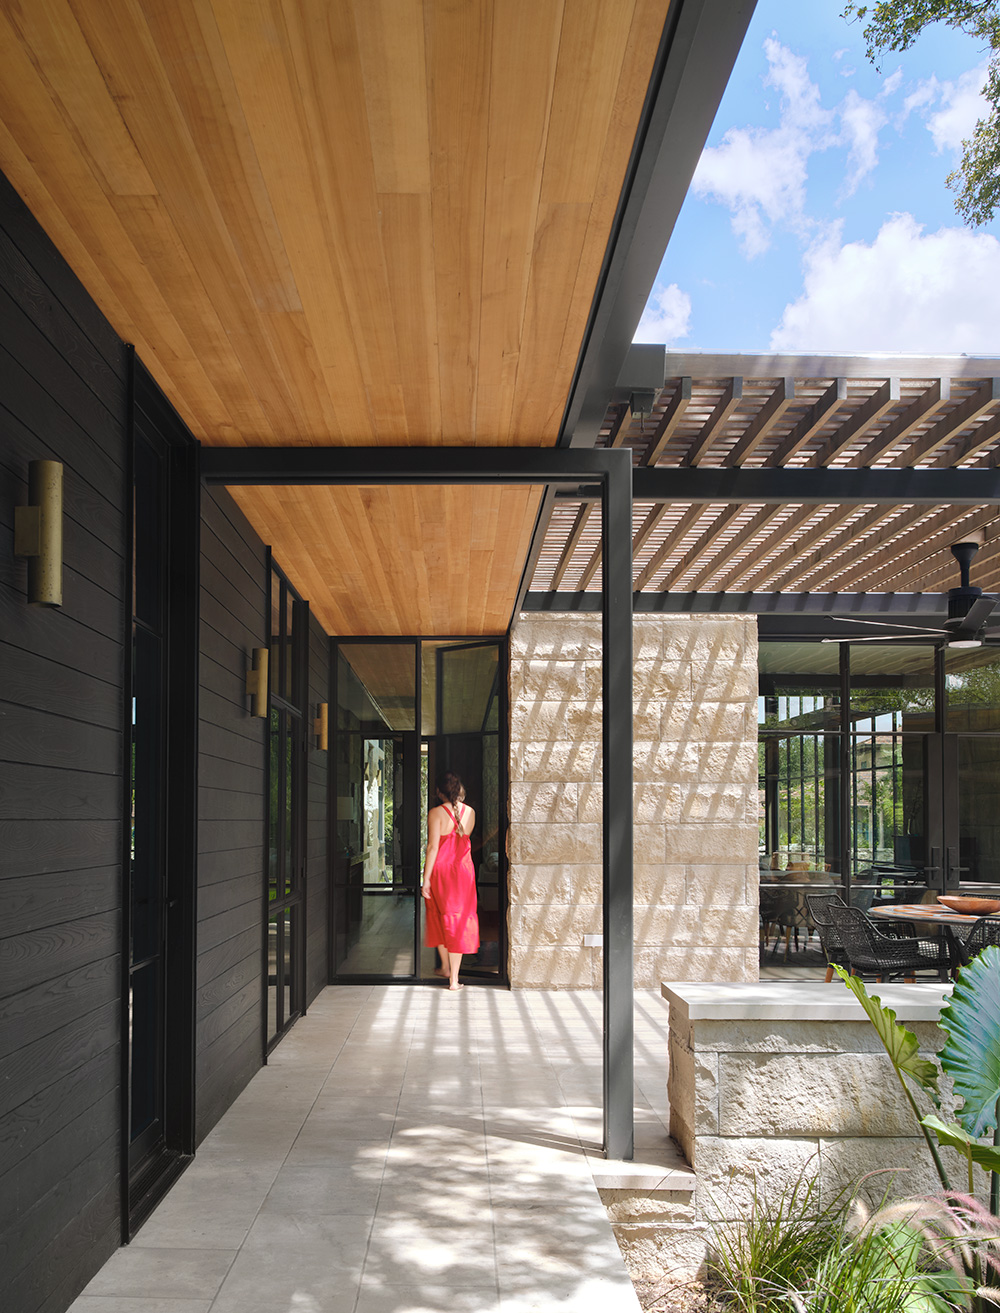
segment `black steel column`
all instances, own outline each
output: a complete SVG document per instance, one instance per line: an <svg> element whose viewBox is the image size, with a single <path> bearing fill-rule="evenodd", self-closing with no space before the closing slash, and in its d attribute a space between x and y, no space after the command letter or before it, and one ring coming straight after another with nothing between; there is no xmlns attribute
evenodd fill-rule
<svg viewBox="0 0 1000 1313"><path fill-rule="evenodd" d="M603 488L602 503L603 792L603 972L604 1056L603 1061L604 1149L608 1159L633 1158L633 818L632 601L632 531L631 454L615 451Z"/></svg>

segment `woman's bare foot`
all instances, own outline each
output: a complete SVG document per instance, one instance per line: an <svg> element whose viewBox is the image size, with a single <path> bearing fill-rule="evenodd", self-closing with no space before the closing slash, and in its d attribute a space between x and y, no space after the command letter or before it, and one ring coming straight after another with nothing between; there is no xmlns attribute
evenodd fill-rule
<svg viewBox="0 0 1000 1313"><path fill-rule="evenodd" d="M464 984L456 983L450 983L448 987L449 992L456 992L465 988Z"/></svg>
<svg viewBox="0 0 1000 1313"><path fill-rule="evenodd" d="M449 972L442 967L436 967L434 970L434 975L445 979L449 979Z"/></svg>

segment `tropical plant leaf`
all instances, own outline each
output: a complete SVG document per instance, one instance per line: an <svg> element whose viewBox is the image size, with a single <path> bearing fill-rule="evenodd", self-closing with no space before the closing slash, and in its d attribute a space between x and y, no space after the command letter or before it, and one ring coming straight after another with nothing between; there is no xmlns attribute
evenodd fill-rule
<svg viewBox="0 0 1000 1313"><path fill-rule="evenodd" d="M939 1023L949 1038L938 1056L944 1070L953 1077L955 1093L963 1099L963 1107L955 1112L958 1122L973 1138L997 1127L996 1105L1000 1095L1000 947L988 946L960 971L949 1002L942 1010Z"/></svg>
<svg viewBox="0 0 1000 1313"><path fill-rule="evenodd" d="M834 965L834 969L861 1004L872 1023L892 1063L900 1075L905 1075L930 1094L936 1105L939 1101L937 1083L939 1074L936 1064L920 1056L916 1036L897 1020L894 1009L883 1007L878 996L870 996L860 978L851 976L841 967Z"/></svg>
<svg viewBox="0 0 1000 1313"><path fill-rule="evenodd" d="M1000 1147L981 1143L973 1138L957 1123L946 1124L934 1115L930 1114L923 1118L922 1124L932 1131L941 1145L954 1148L964 1155L968 1155L970 1151L973 1162L987 1170L1000 1172Z"/></svg>

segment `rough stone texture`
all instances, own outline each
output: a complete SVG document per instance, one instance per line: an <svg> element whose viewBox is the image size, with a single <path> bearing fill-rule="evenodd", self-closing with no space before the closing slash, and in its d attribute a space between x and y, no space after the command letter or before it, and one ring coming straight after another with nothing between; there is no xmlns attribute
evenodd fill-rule
<svg viewBox="0 0 1000 1313"><path fill-rule="evenodd" d="M755 1194L767 1197L788 1190L799 1177L816 1178L821 1198L830 1201L840 1190L860 1188L877 1205L885 1194L906 1195L934 1192L939 1186L926 1146L878 1039L868 1019L829 1021L764 1018L733 1020L691 1019L679 1007L670 1006L668 1085L670 1129L696 1172L693 1217L640 1215L619 1201L612 1219L657 1232L655 1239L637 1232L619 1237L633 1247L636 1270L643 1274L652 1246L667 1248L670 1231L686 1222L692 1235L677 1246L693 1278L705 1253L700 1227L745 1218ZM944 1036L934 1022L906 1022L928 1057L941 1048ZM941 1084L945 1118L950 1117L951 1082ZM985 1173L977 1188L985 1200Z"/></svg>
<svg viewBox="0 0 1000 1313"><path fill-rule="evenodd" d="M633 629L634 686L635 976L637 988L656 988L661 980L755 979L757 966L757 764L756 729L757 644L754 618L731 616L636 617ZM597 988L601 982L601 949L583 946L583 935L600 932L602 803L601 774L601 621L592 615L522 615L513 633L510 679L511 726L510 933L512 986Z"/></svg>

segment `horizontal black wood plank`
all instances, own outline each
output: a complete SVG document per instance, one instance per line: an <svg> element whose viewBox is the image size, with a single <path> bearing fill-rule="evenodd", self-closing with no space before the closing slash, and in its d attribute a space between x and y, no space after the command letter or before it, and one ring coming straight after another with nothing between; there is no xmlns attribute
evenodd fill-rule
<svg viewBox="0 0 1000 1313"><path fill-rule="evenodd" d="M119 906L121 895L121 867L116 865L82 871L73 870L34 874L24 878L12 873L0 880L0 938L36 931L48 925L57 925L112 911Z"/></svg>
<svg viewBox="0 0 1000 1313"><path fill-rule="evenodd" d="M68 317L78 325L81 335L90 341L111 366L116 374L124 374L125 349L123 343L88 292L63 258L8 179L0 172L0 227L8 244L19 252L25 264L36 273L38 278L58 302Z"/></svg>
<svg viewBox="0 0 1000 1313"><path fill-rule="evenodd" d="M225 576L211 559L203 555L201 563L202 611L208 605L216 609L214 624L223 632L230 632L235 642L243 641L249 646L267 645L269 641L267 617L258 597L249 597ZM219 615L220 610L226 614Z"/></svg>
<svg viewBox="0 0 1000 1313"><path fill-rule="evenodd" d="M40 1149L78 1116L84 1115L93 1103L111 1093L119 1098L121 1068L119 1050L115 1047L104 1050L88 1063L69 1072L0 1119L0 1161L9 1175L27 1157ZM4 1189L4 1177L0 1176L0 1192Z"/></svg>
<svg viewBox="0 0 1000 1313"><path fill-rule="evenodd" d="M264 792L265 774L262 764L249 765L241 762L223 759L201 758L206 764L201 777L208 789L219 789L253 796L258 800L257 812L263 815L264 805L263 796Z"/></svg>
<svg viewBox="0 0 1000 1313"><path fill-rule="evenodd" d="M119 1186L117 1179L107 1184L101 1184L86 1202L49 1243L35 1250L34 1261L11 1280L4 1294L4 1313L60 1313L67 1307L66 1298L72 1299L108 1259L120 1243Z"/></svg>
<svg viewBox="0 0 1000 1313"><path fill-rule="evenodd" d="M250 715L249 696L246 691L246 676L251 664L249 654L240 653L237 658L238 664L222 664L202 653L199 664L199 687L229 705L231 709L230 715L241 719Z"/></svg>
<svg viewBox="0 0 1000 1313"><path fill-rule="evenodd" d="M262 933L262 904L259 895L230 907L226 912L199 920L198 927L199 956L209 953L212 949L225 942L254 930L258 936Z"/></svg>
<svg viewBox="0 0 1000 1313"><path fill-rule="evenodd" d="M121 734L123 717L123 697L120 683L109 683L95 679L86 671L71 669L27 648L11 645L0 640L0 666L4 671L4 695L12 702L86 724L115 730Z"/></svg>
<svg viewBox="0 0 1000 1313"><path fill-rule="evenodd" d="M262 790L253 793L242 790L204 785L199 788L199 816L204 823L216 821L254 821L259 824L263 823L265 802ZM218 780L220 786L229 782L223 778Z"/></svg>
<svg viewBox="0 0 1000 1313"><path fill-rule="evenodd" d="M238 993L249 985L255 985L259 996L261 985L261 960L258 944L258 952L239 961L229 970L207 982L198 989L196 999L196 1014L198 1018L206 1018L226 1002L228 998Z"/></svg>
<svg viewBox="0 0 1000 1313"><path fill-rule="evenodd" d="M78 1166L97 1155L108 1140L117 1136L120 1120L120 1099L115 1091L110 1091L49 1138L0 1181L0 1235L12 1233L20 1220L45 1201L45 1197L58 1189L64 1178Z"/></svg>
<svg viewBox="0 0 1000 1313"><path fill-rule="evenodd" d="M199 693L199 717L206 736L210 733L210 727L216 727L231 735L238 735L255 747L263 762L263 749L268 727L266 718L251 716L249 712L249 699L241 704L234 704L207 687L201 685ZM205 743L200 743L201 750L212 755L229 756L235 747L226 740L213 740L209 737Z"/></svg>
<svg viewBox="0 0 1000 1313"><path fill-rule="evenodd" d="M77 1019L71 1024L23 1047L7 1057L4 1064L4 1079L0 1086L0 1115L5 1114L36 1095L49 1084L53 1084L74 1069L87 1065L107 1049L118 1046L121 1010L120 1000Z"/></svg>
<svg viewBox="0 0 1000 1313"><path fill-rule="evenodd" d="M85 874L88 869L108 866L121 860L121 825L118 821L73 820L59 820L47 822L0 821L0 876L7 877L49 872L78 871Z"/></svg>
<svg viewBox="0 0 1000 1313"><path fill-rule="evenodd" d="M97 685L120 689L122 684L122 643L120 635L106 636L54 608L26 606L23 593L15 593L10 587L0 587L0 632L3 636L5 648L25 650L33 654L44 653L46 658L70 670L84 674Z"/></svg>
<svg viewBox="0 0 1000 1313"><path fill-rule="evenodd" d="M259 892L263 887L263 829L253 844L245 849L229 849L217 852L201 854L199 858L199 890L215 883L233 881L250 881Z"/></svg>
<svg viewBox="0 0 1000 1313"><path fill-rule="evenodd" d="M0 820L94 819L107 820L119 818L122 808L121 781L115 776L12 763L0 763Z"/></svg>
<svg viewBox="0 0 1000 1313"><path fill-rule="evenodd" d="M255 901L260 904L262 897L262 890L259 872L254 872L248 879L246 875L205 885L200 884L197 894L198 917L199 921L225 914L231 909L239 905Z"/></svg>
<svg viewBox="0 0 1000 1313"><path fill-rule="evenodd" d="M261 1048L261 1020L251 1012L246 1014L237 1024L209 1049L198 1055L197 1142L200 1143L242 1092L262 1065Z"/></svg>
<svg viewBox="0 0 1000 1313"><path fill-rule="evenodd" d="M221 540L227 543L233 555L240 559L256 559L260 564L262 572L266 573L267 551L265 545L226 489L222 487L204 488L202 505L204 519ZM268 586L262 575L264 587Z"/></svg>
<svg viewBox="0 0 1000 1313"><path fill-rule="evenodd" d="M121 997L121 965L116 957L98 960L51 980L0 999L0 1059L24 1044L48 1034Z"/></svg>
<svg viewBox="0 0 1000 1313"><path fill-rule="evenodd" d="M197 964L197 984L199 988L231 970L240 963L253 957L259 965L262 959L263 935L262 923L220 943L215 948L202 950L200 943Z"/></svg>
<svg viewBox="0 0 1000 1313"><path fill-rule="evenodd" d="M267 580L265 554L262 547L256 552L236 534L228 520L217 513L210 518L203 519L202 525L201 548L203 556L211 560L236 589L265 610L267 605Z"/></svg>
<svg viewBox="0 0 1000 1313"><path fill-rule="evenodd" d="M248 1014L252 1015L254 1025L259 1028L261 1013L261 983L259 978L227 997L218 1007L211 1011L199 1012L198 1018L196 1050L198 1054L207 1054L220 1037L241 1021Z"/></svg>
<svg viewBox="0 0 1000 1313"><path fill-rule="evenodd" d="M116 959L119 951L120 913L115 909L94 916L57 924L0 939L0 996L5 997L57 978L64 974L105 958Z"/></svg>
<svg viewBox="0 0 1000 1313"><path fill-rule="evenodd" d="M120 735L112 730L83 724L77 720L0 700L0 753L5 761L31 763L37 766L120 775L122 768L122 744Z"/></svg>
<svg viewBox="0 0 1000 1313"><path fill-rule="evenodd" d="M262 820L254 821L215 821L207 820L199 823L198 834L198 852L202 854L225 851L231 848L244 849L263 843Z"/></svg>

